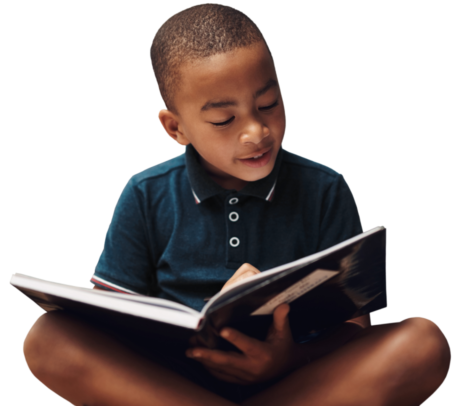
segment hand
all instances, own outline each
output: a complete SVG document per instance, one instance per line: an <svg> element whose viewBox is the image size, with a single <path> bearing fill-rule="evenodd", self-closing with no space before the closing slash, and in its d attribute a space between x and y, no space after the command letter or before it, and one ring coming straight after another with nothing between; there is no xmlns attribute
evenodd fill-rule
<svg viewBox="0 0 460 406"><path fill-rule="evenodd" d="M236 282L257 274L261 272L256 268L248 263L244 263L233 275L224 285L221 290L223 290L222 291L226 289Z"/></svg>
<svg viewBox="0 0 460 406"><path fill-rule="evenodd" d="M222 291L230 287L234 283L254 275L255 275L261 272L253 266L248 263L244 263L232 276L224 285L221 290ZM195 335L190 338L189 343L192 346L197 346L200 344L199 340L196 335Z"/></svg>
<svg viewBox="0 0 460 406"><path fill-rule="evenodd" d="M186 355L202 363L211 374L224 381L246 385L269 380L291 370L294 365L294 357L296 345L293 341L288 318L289 304L282 304L275 309L273 316L273 322L265 342L250 337L234 329L225 327L221 332L221 336L242 351L244 353L230 352L197 347L188 349Z"/></svg>

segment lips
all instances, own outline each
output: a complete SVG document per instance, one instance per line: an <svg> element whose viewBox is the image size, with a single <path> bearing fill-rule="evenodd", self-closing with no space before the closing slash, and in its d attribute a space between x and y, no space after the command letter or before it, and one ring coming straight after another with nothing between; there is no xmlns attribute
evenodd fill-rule
<svg viewBox="0 0 460 406"><path fill-rule="evenodd" d="M253 153L249 155L244 158L240 158L240 160L253 159L268 152L273 147L269 147L262 149Z"/></svg>
<svg viewBox="0 0 460 406"><path fill-rule="evenodd" d="M270 148L267 152L263 153L264 150L261 150L262 154L263 155L259 158L255 158L257 159L252 158L240 159L240 162L244 165L248 166L250 168L261 168L267 165L270 161L272 157L273 149L274 148Z"/></svg>

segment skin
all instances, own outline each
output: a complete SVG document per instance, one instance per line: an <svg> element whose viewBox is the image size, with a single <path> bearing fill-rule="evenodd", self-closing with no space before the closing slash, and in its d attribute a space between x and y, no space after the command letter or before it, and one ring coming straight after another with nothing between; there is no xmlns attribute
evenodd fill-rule
<svg viewBox="0 0 460 406"><path fill-rule="evenodd" d="M285 115L283 101L273 61L266 47L262 42L253 46L214 56L204 60L199 60L184 66L181 71L180 94L174 98L178 114L165 109L159 113L159 118L167 133L175 140L182 145L192 144L200 155L202 164L212 179L225 188L240 190L247 182L259 180L269 175L272 170L284 136L285 128ZM272 151L270 161L262 168L251 168L243 164L241 159L257 155L268 150Z"/></svg>

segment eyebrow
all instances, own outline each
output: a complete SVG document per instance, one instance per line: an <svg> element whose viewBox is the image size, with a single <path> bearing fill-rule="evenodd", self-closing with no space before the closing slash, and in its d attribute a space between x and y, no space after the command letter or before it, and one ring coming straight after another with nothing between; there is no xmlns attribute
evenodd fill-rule
<svg viewBox="0 0 460 406"><path fill-rule="evenodd" d="M237 102L233 100L224 100L220 101L215 102L209 101L201 107L201 111L205 111L209 110L213 108L223 108L231 106L236 106ZM278 86L278 82L274 79L270 79L264 86L264 87L256 91L253 96L255 99L261 96L267 92L267 91L273 87Z"/></svg>

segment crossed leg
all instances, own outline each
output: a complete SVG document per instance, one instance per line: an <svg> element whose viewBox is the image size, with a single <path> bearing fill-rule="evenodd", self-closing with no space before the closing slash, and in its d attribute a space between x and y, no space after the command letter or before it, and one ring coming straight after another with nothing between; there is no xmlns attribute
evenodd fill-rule
<svg viewBox="0 0 460 406"><path fill-rule="evenodd" d="M31 329L24 343L24 351L28 365L34 375L49 388L73 404L80 406L153 406L162 405L201 406L206 405L229 406L234 404L195 384L178 374L142 357L103 332L65 314L52 312L42 315Z"/></svg>
<svg viewBox="0 0 460 406"><path fill-rule="evenodd" d="M447 374L450 360L450 353L446 339L436 325L427 320L416 318L397 323L370 327L357 334L352 340L336 350L295 371L278 383L244 402L246 406L272 405L301 406L360 406L418 406L437 389ZM233 403L193 383L176 373L141 357L105 334L79 321L58 313L49 313L42 316L31 330L25 341L24 350L28 364L35 376L51 389L75 405L82 406L117 406L196 405L229 406Z"/></svg>
<svg viewBox="0 0 460 406"><path fill-rule="evenodd" d="M411 318L398 323L372 326L360 332L350 341L336 350L297 370L276 385L246 401L244 405L257 406L285 405L294 406L316 405L327 406L418 406L425 400L441 385L448 371L450 360L450 350L446 339L437 326L430 321L422 318Z"/></svg>

